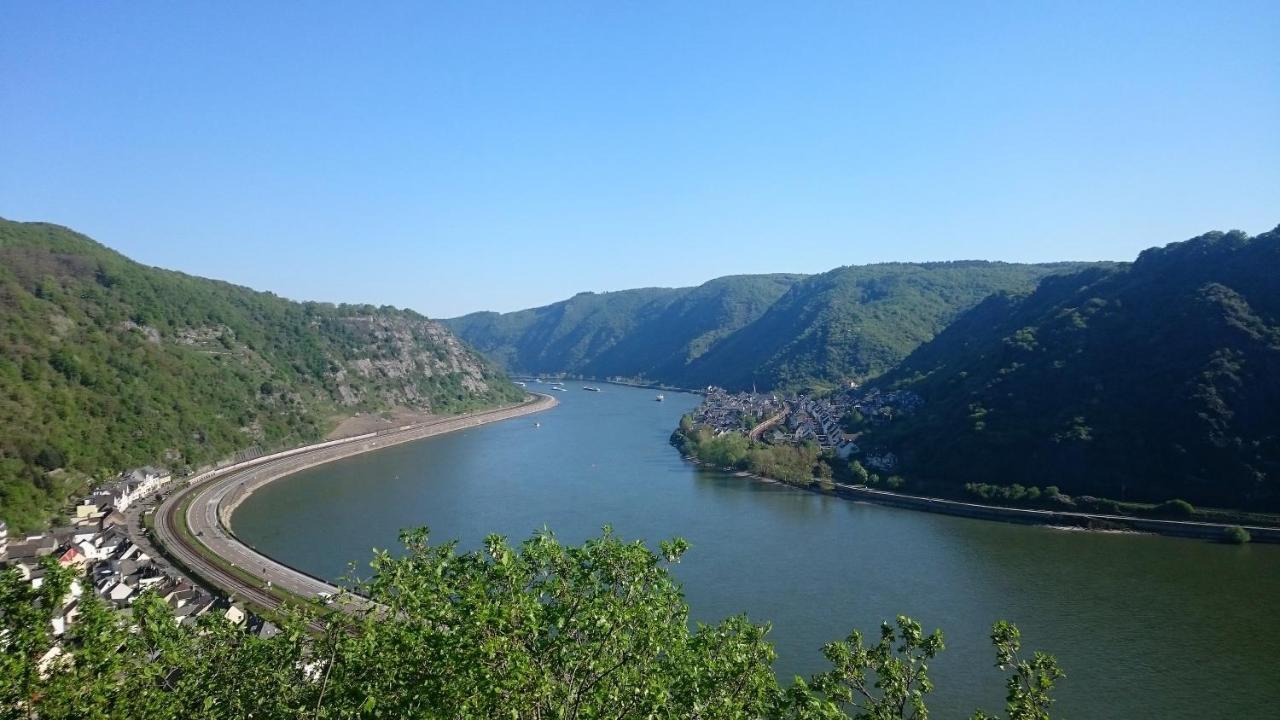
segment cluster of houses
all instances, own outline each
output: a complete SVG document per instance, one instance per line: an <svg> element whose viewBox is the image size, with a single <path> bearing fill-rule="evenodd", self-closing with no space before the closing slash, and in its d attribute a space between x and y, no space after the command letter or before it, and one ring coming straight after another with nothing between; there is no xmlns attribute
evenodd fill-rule
<svg viewBox="0 0 1280 720"><path fill-rule="evenodd" d="M695 424L708 427L716 432L743 431L750 430L752 426L783 411L785 407L785 402L774 395L741 392L735 394L716 387L708 387L703 401L693 414L693 420Z"/></svg>
<svg viewBox="0 0 1280 720"><path fill-rule="evenodd" d="M924 403L923 398L911 391L904 390L882 391L878 389L872 389L864 393L849 393L849 408L859 411L868 421L877 422L891 421L896 416L909 414L920 408Z"/></svg>
<svg viewBox="0 0 1280 720"><path fill-rule="evenodd" d="M153 558L131 538L123 510L143 496L158 491L170 476L153 468L141 468L129 472L99 490L76 506L72 525L34 534L10 537L6 524L0 521L0 560L35 588L41 587L48 572L46 565L50 556L60 565L76 571L76 577L53 617L50 632L56 638L63 636L76 619L84 593L92 592L120 612L130 613L132 604L146 591L152 591L172 609L176 624L193 625L202 614L215 613L260 635L268 636L279 631L271 623L250 617L242 606L217 598ZM63 652L56 643L41 661L41 668L46 670Z"/></svg>
<svg viewBox="0 0 1280 720"><path fill-rule="evenodd" d="M832 398L816 399L802 396L787 402L791 411L788 415L786 426L790 431L789 437L782 438L795 443L812 442L818 444L822 449L832 451L842 458L846 458L858 452L858 448L850 436L846 434L840 422L849 408L841 401L847 396L839 395Z"/></svg>
<svg viewBox="0 0 1280 720"><path fill-rule="evenodd" d="M915 412L924 402L918 394L908 391L861 390L852 382L847 390L819 398L800 396L787 398L753 393L731 393L715 387L708 388L703 402L693 414L694 424L708 427L717 433L730 432L748 433L754 439L764 439L772 443L814 443L844 459L860 453L854 434L845 431L843 419L856 412L868 423L890 422L895 417ZM864 464L880 470L892 470L898 462L892 453L867 454Z"/></svg>
<svg viewBox="0 0 1280 720"><path fill-rule="evenodd" d="M83 505L94 508L109 507L122 512L139 499L157 491L172 479L170 474L163 470L149 466L128 471L118 478L97 489ZM78 506L77 513L81 512Z"/></svg>

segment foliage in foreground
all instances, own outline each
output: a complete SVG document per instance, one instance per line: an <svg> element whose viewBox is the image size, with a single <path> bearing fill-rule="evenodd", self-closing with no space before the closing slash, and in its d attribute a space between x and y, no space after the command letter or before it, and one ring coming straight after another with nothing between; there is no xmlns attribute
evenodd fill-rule
<svg viewBox="0 0 1280 720"><path fill-rule="evenodd" d="M36 591L9 571L0 583L0 718L357 718L597 718L738 717L884 720L927 717L928 665L944 647L940 631L926 635L918 622L904 617L882 627L879 641L869 645L858 631L823 648L833 669L783 689L773 675L769 627L738 616L690 630L687 606L666 565L678 561L688 546L680 539L662 543L658 555L639 542L625 543L606 530L580 546L565 546L544 532L515 547L492 535L480 551L459 554L455 543L431 545L425 529L404 534L404 554L377 553L372 579L356 586L378 603L373 610L334 614L317 635L306 630L314 611L289 610L279 635L266 639L251 635L210 614L195 629L175 624L169 608L156 597L145 597L133 606L131 616L113 612L86 593L79 618L64 641L67 651L43 677L38 662L52 645L48 622L71 577L50 562L47 583ZM998 667L1008 671L1008 720L1047 719L1054 682L1062 675L1052 657L1040 653L1023 660L1017 628L1001 621L992 629Z"/></svg>

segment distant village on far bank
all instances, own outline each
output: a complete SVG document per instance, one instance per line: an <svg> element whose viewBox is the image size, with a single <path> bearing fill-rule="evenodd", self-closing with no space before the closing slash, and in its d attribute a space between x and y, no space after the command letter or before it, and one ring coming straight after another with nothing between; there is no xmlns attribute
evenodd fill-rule
<svg viewBox="0 0 1280 720"><path fill-rule="evenodd" d="M866 468L889 472L895 469L898 460L892 452L866 453L856 442L860 433L850 426L855 424L889 422L896 416L911 413L924 404L919 395L909 391L860 390L856 383L850 382L848 388L823 397L812 397L807 395L783 396L772 393L743 392L733 393L714 387L707 388L703 403L691 414L694 425L708 428L716 434L744 433L750 440L772 444L798 444L811 443L841 459L847 460L856 456Z"/></svg>

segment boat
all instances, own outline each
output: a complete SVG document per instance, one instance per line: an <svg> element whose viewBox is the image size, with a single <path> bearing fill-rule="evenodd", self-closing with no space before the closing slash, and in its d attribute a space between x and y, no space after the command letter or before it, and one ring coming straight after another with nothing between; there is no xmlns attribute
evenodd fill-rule
<svg viewBox="0 0 1280 720"><path fill-rule="evenodd" d="M513 381L513 384L520 387L527 387L527 383L520 381Z"/></svg>
<svg viewBox="0 0 1280 720"><path fill-rule="evenodd" d="M594 392L601 392L600 388L596 387L588 386L583 386L583 390Z"/></svg>
<svg viewBox="0 0 1280 720"><path fill-rule="evenodd" d="M562 386L552 386L551 389L555 391L563 392L567 392L566 388Z"/></svg>
<svg viewBox="0 0 1280 720"><path fill-rule="evenodd" d="M658 394L655 399L655 401L660 402L664 401L664 399L665 399L663 394Z"/></svg>

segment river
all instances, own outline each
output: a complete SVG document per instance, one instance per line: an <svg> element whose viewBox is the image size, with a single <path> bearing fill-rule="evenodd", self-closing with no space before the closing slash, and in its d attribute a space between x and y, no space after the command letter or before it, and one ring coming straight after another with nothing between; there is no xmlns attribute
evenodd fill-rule
<svg viewBox="0 0 1280 720"><path fill-rule="evenodd" d="M621 536L656 542L679 534L693 546L676 570L696 620L711 621L744 611L754 621L771 621L780 678L824 669L819 647L857 627L875 638L880 621L905 613L945 632L947 649L930 668L938 689L929 704L935 718L968 717L975 708L1003 711L1003 681L987 637L992 621L1005 618L1022 628L1024 648L1054 652L1068 675L1060 684L1054 718L1136 718L1275 717L1280 704L1280 546L1234 546L1153 536L1089 533L957 518L854 502L690 466L666 442L680 415L700 402L693 394L666 392L666 402L654 402L654 391L610 385L593 394L571 384L551 411L385 449L305 471L258 490L234 513L234 530L241 538L282 562L329 579L366 569L371 548L394 548L399 528L429 525L434 540L458 539L471 548L492 531L519 541L545 525L569 543L591 536L608 522Z"/></svg>

